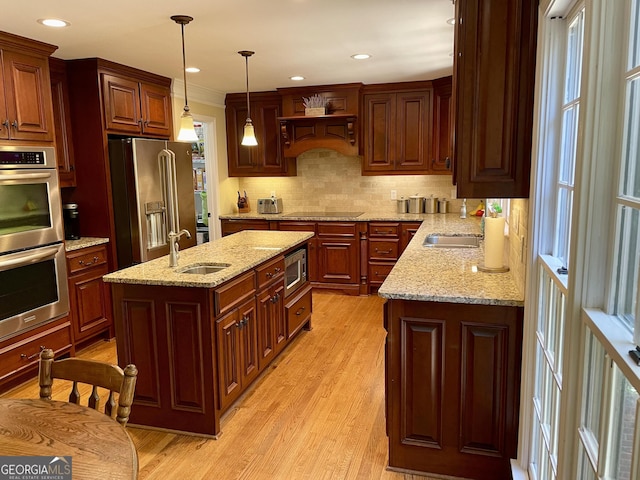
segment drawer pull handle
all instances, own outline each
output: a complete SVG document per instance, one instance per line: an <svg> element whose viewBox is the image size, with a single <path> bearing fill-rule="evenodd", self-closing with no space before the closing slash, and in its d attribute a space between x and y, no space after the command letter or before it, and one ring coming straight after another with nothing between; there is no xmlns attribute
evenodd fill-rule
<svg viewBox="0 0 640 480"><path fill-rule="evenodd" d="M279 273L281 270L281 268L277 267L274 269L275 274Z"/></svg>
<svg viewBox="0 0 640 480"><path fill-rule="evenodd" d="M40 353L47 347L41 345L39 348L40 348L40 350L32 355L20 354L20 358L24 360L32 360L37 357L39 357Z"/></svg>
<svg viewBox="0 0 640 480"><path fill-rule="evenodd" d="M267 272L266 275L267 278L272 278L274 274L270 272Z"/></svg>
<svg viewBox="0 0 640 480"><path fill-rule="evenodd" d="M305 309L304 305L303 307L300 308L295 314L295 315L300 316Z"/></svg>
<svg viewBox="0 0 640 480"><path fill-rule="evenodd" d="M389 250L379 250L376 248L375 247L375 252L382 254L389 254L393 251Z"/></svg>
<svg viewBox="0 0 640 480"><path fill-rule="evenodd" d="M80 261L79 259L79 264L83 266L90 266L96 263L99 259L97 256L94 256L92 260L88 262L85 263L85 261L81 259Z"/></svg>

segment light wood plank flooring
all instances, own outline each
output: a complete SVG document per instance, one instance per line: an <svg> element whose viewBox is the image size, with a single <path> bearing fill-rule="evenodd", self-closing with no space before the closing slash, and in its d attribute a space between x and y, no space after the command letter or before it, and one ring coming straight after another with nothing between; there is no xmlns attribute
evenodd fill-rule
<svg viewBox="0 0 640 480"><path fill-rule="evenodd" d="M325 479L410 480L428 478L387 471L387 438L385 434L384 397L384 332L382 321L383 300L377 296L355 297L319 292L314 292L313 330L302 332L257 380L221 420L222 435L217 440L127 427L138 450L141 479L182 480L214 479L218 480ZM111 362L116 362L115 342L100 342L78 353L82 357ZM9 392L3 396L34 398L38 396L37 380L33 380ZM67 389L54 382L54 398L63 400Z"/></svg>

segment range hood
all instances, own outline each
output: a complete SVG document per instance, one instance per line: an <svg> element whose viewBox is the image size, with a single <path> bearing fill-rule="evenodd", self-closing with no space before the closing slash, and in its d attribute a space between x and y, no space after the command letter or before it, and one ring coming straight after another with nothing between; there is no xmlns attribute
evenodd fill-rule
<svg viewBox="0 0 640 480"><path fill-rule="evenodd" d="M355 156L359 154L357 117L358 119L360 91L362 87L361 82L352 84L326 85L319 87L311 87L307 90L296 87L278 90L282 97L283 116L278 118L280 129L280 139L283 156L287 158L296 157L306 151L317 148L325 148L334 150L348 156ZM306 116L302 97L318 94L326 99L327 113L323 115Z"/></svg>

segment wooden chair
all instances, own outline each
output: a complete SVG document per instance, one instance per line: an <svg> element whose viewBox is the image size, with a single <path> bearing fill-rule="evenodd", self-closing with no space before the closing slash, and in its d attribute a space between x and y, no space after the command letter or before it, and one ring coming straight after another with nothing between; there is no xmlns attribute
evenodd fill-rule
<svg viewBox="0 0 640 480"><path fill-rule="evenodd" d="M100 397L98 393L98 387L109 390L109 396L105 405L104 413L111 417L115 403L114 392L119 393L117 406L116 419L123 427L128 421L133 401L137 374L137 368L130 363L123 371L119 366L97 361L72 358L63 359L54 361L54 352L50 349L45 349L40 353L39 374L40 398L51 399L52 382L54 378L68 380L73 382L72 388L69 398L69 402L80 404L80 393L78 387L78 382L94 386L88 401L88 407L100 410Z"/></svg>

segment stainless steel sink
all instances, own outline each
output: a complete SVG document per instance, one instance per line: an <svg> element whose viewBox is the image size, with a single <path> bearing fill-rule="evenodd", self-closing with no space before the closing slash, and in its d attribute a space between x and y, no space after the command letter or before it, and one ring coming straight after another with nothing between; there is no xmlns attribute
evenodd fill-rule
<svg viewBox="0 0 640 480"><path fill-rule="evenodd" d="M471 235L439 235L431 234L426 237L423 243L423 246L441 248L479 248L480 237Z"/></svg>
<svg viewBox="0 0 640 480"><path fill-rule="evenodd" d="M196 274L204 275L209 274L216 273L230 266L230 264L222 263L210 263L204 264L191 265L178 270L177 273Z"/></svg>

